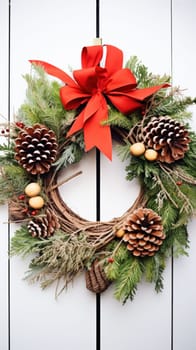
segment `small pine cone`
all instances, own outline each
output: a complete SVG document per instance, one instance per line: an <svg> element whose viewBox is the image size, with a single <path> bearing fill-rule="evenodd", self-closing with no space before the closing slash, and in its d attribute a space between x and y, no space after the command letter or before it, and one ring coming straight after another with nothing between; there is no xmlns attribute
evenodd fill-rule
<svg viewBox="0 0 196 350"><path fill-rule="evenodd" d="M33 236L31 237L47 238L53 235L55 230L59 228L60 226L57 218L50 209L46 209L45 216L41 217L42 216L33 218L27 225L29 233Z"/></svg>
<svg viewBox="0 0 196 350"><path fill-rule="evenodd" d="M57 153L57 142L56 137L54 132L43 125L39 124L36 124L32 127L26 127L19 132L18 136L15 141L15 158L24 169L28 172L34 175L43 174L49 171L51 164L55 161Z"/></svg>
<svg viewBox="0 0 196 350"><path fill-rule="evenodd" d="M148 256L152 256L158 251L160 246L165 238L165 234L163 232L163 228L160 216L152 210L147 208L137 208L133 213L129 215L123 227L125 231L125 236L124 234L123 239L127 244L127 249L131 251L134 256L138 256L143 257Z"/></svg>
<svg viewBox="0 0 196 350"><path fill-rule="evenodd" d="M144 138L144 142L148 148L152 148L158 152L158 160L162 162L170 163L174 162L179 159L183 158L185 153L189 147L190 140L188 132L182 124L178 120L174 120L167 116L162 116L160 117L156 117L152 118L143 131Z"/></svg>
<svg viewBox="0 0 196 350"><path fill-rule="evenodd" d="M97 260L95 260L92 265L90 269L91 270L86 271L86 276L85 274L86 280L86 288L91 291L95 293L101 293L107 289L111 282L107 279L106 275L102 266Z"/></svg>

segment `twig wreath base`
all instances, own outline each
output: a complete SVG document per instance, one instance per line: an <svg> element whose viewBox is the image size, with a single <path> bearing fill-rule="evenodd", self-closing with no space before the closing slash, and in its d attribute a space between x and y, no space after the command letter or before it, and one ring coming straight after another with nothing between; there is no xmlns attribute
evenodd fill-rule
<svg viewBox="0 0 196 350"><path fill-rule="evenodd" d="M144 192L141 188L140 193L131 207L121 216L117 218L114 218L109 221L104 222L100 221L89 221L81 217L77 214L65 203L61 197L57 184L57 180L55 178L52 183L49 181L49 188L47 184L48 182L46 180L46 188L48 187L48 193L49 203L48 205L55 214L59 221L61 229L71 235L74 234L78 235L78 232L85 232L87 237L87 241L91 243L96 252L98 251L106 246L110 242L115 238L117 232L123 225L128 216L136 209L145 205ZM50 190L50 186L53 188L55 189Z"/></svg>
<svg viewBox="0 0 196 350"><path fill-rule="evenodd" d="M196 208L196 169L195 165L196 137L187 121L190 117L187 107L195 104L196 100L189 97L183 97L179 89L170 86L170 77L154 75L134 56L127 62L126 67L122 68L122 51L107 44L105 67L101 67L100 63L103 53L103 46L84 47L82 51L82 69L73 72L73 78L58 68L48 63L32 60L33 73L25 76L28 85L26 99L20 108L15 122L10 125L1 124L1 135L5 141L1 147L0 162L1 170L0 185L2 189L0 196L0 203L9 202L10 222L16 222L19 226L12 239L10 255L32 256L27 279L31 281L40 281L42 289L57 281L57 296L79 272L85 271L87 289L96 293L101 293L114 281L115 287L115 297L124 303L135 296L138 284L144 276L147 281L154 284L157 292L163 289L163 274L166 262L172 251L175 256L186 254L189 243L187 225ZM99 221L93 222L79 216L61 198L59 188L62 182L58 182L59 171L82 159L84 152L96 147L108 158L112 158L112 138L118 140L118 153L122 161L127 160L126 175L128 182L137 177L140 184L140 193L131 207L122 215L105 222ZM47 74L57 77L63 84L48 79ZM80 174L79 172L64 181Z"/></svg>

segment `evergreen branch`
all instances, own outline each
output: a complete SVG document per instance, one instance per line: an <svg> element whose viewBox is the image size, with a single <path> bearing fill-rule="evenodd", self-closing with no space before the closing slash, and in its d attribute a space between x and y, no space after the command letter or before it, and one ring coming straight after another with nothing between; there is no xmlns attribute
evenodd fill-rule
<svg viewBox="0 0 196 350"><path fill-rule="evenodd" d="M9 144L7 144L3 143L5 144L0 144L0 151L5 152L10 151L11 150Z"/></svg>
<svg viewBox="0 0 196 350"><path fill-rule="evenodd" d="M40 248L39 252L40 254L31 261L29 274L26 278L32 282L37 281L41 281L41 287L44 288L56 281L58 283L62 279L64 282L63 287L57 294L59 295L67 285L76 275L80 271L84 269L87 260L91 259L94 253L94 249L91 244L87 240L87 236L83 233L77 236L73 235L68 236L64 234L64 238L56 236L54 240L50 240L46 246Z"/></svg>
<svg viewBox="0 0 196 350"><path fill-rule="evenodd" d="M166 75L163 75L162 77L159 75L155 75L148 71L148 68L136 57L138 56L132 56L128 61L125 66L127 68L131 70L136 78L137 82L139 88L143 88L152 86L157 85L168 82L169 83L171 79L170 76Z"/></svg>
<svg viewBox="0 0 196 350"><path fill-rule="evenodd" d="M116 147L117 153L119 157L122 162L129 158L130 156L130 142L127 140L125 140L125 144L123 145L117 145Z"/></svg>
<svg viewBox="0 0 196 350"><path fill-rule="evenodd" d="M67 167L69 165L76 163L80 161L83 155L84 151L84 144L83 135L82 133L76 136L72 142L68 143L61 154L58 160L52 165L56 167L56 171L63 167Z"/></svg>
<svg viewBox="0 0 196 350"><path fill-rule="evenodd" d="M157 175L154 176L157 182L160 186L160 187L165 195L171 202L174 206L176 208L178 208L178 205L174 200L170 194L167 190L162 181L161 182L161 178Z"/></svg>
<svg viewBox="0 0 196 350"><path fill-rule="evenodd" d="M168 170L168 168L166 168L160 164L160 168L161 168L168 178L172 186L172 194L175 190L176 191L178 196L182 201L183 204L182 205L180 211L182 213L184 209L187 214L193 213L194 210L192 205L189 199L180 189L176 183L176 182ZM175 204L175 202L167 190L165 189L166 192L168 197L173 204ZM162 181L160 179L160 182L159 182L162 188L164 186ZM178 208L178 204L176 204L177 206Z"/></svg>
<svg viewBox="0 0 196 350"><path fill-rule="evenodd" d="M19 111L19 117L28 125L33 125L37 123L45 124L49 128L53 130L56 134L58 139L61 135L62 123L69 125L73 120L75 112L69 112L65 111L62 105L59 94L60 84L55 81L50 82L48 79L44 70L41 66L33 66L35 74L32 76L28 74L24 77L28 85L26 96L27 98L25 102L21 107Z"/></svg>
<svg viewBox="0 0 196 350"><path fill-rule="evenodd" d="M134 178L137 177L141 177L144 173L144 162L142 158L131 157L130 159L130 163L127 167L126 165L126 170L127 174L126 179L130 181Z"/></svg>
<svg viewBox="0 0 196 350"><path fill-rule="evenodd" d="M173 226L177 219L178 218L179 210L178 210L174 207L170 201L165 200L162 207L158 213L159 213L162 219L162 224L164 228L165 231L170 230L172 226Z"/></svg>
<svg viewBox="0 0 196 350"><path fill-rule="evenodd" d="M0 186L1 189L0 194L0 203L3 203L13 196L24 192L24 188L27 184L29 180L28 175L23 168L18 165L8 163L3 165L3 169L1 169Z"/></svg>
<svg viewBox="0 0 196 350"><path fill-rule="evenodd" d="M162 164L162 168L164 168L166 172L171 174L172 175L176 178L178 178L186 182L186 183L196 185L196 179L192 176L191 176L184 171L183 168L178 166L179 165L174 165L174 167L172 169L168 167L164 164Z"/></svg>
<svg viewBox="0 0 196 350"><path fill-rule="evenodd" d="M14 146L12 142L8 142L10 143L4 143L0 145L0 166L2 167L3 165L10 164L15 162L14 157Z"/></svg>
<svg viewBox="0 0 196 350"><path fill-rule="evenodd" d="M125 261L125 263L121 265L121 272L119 278L116 280L115 285L115 297L124 304L127 300L129 297L132 301L137 291L137 286L140 281L142 277L143 271L143 267L139 259L130 256L130 259Z"/></svg>
<svg viewBox="0 0 196 350"><path fill-rule="evenodd" d="M186 109L189 106L196 103L196 98L193 99L189 97L181 98L179 96L179 89L175 88L172 88L169 94L165 95L165 97L164 98L158 94L156 94L152 104L151 106L150 113L151 117L153 116L162 115L166 115L170 116L174 119L176 119L180 121L184 121L191 118L191 113L187 112Z"/></svg>
<svg viewBox="0 0 196 350"><path fill-rule="evenodd" d="M116 242L117 241L112 241L106 248L106 249L110 256L112 256L114 259L113 263L107 263L104 269L105 269L105 272L108 279L112 281L117 280L118 278L121 274L121 265L126 261L130 259L129 253L125 244L122 244L122 241Z"/></svg>
<svg viewBox="0 0 196 350"><path fill-rule="evenodd" d="M12 237L11 242L11 247L10 254L11 256L16 255L20 255L23 257L24 257L34 252L39 250L39 247L42 243L43 241L45 244L46 240L42 241L39 239L31 236L28 231L27 226L23 225L17 230L16 229L15 235Z"/></svg>
<svg viewBox="0 0 196 350"><path fill-rule="evenodd" d="M133 121L129 118L123 114L121 113L117 110L111 107L109 109L108 119L103 121L103 122L100 124L105 125L117 126L127 130L130 130L133 125Z"/></svg>
<svg viewBox="0 0 196 350"><path fill-rule="evenodd" d="M156 292L158 292L162 291L163 287L163 274L165 267L165 261L164 256L160 254L156 254L155 256L144 259L145 273L146 279L147 281L152 283L153 281L155 284L155 288Z"/></svg>
<svg viewBox="0 0 196 350"><path fill-rule="evenodd" d="M185 224L183 225L178 226L180 227L174 227L174 226L168 230L166 238L160 248L159 253L162 254L166 254L170 256L172 252L175 257L179 257L181 255L188 255L187 252L188 247L189 249L189 244L187 228Z"/></svg>

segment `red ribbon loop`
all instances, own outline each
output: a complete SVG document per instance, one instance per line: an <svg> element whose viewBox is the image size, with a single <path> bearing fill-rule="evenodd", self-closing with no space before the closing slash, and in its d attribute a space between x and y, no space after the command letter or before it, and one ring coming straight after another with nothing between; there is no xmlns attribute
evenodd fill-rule
<svg viewBox="0 0 196 350"><path fill-rule="evenodd" d="M86 152L95 146L110 159L112 158L112 141L110 127L106 125L100 125L103 121L107 120L108 116L107 99L122 113L127 114L142 106L142 101L162 88L170 86L167 84L141 89L136 89L137 85L136 80L132 72L126 68L122 68L123 58L123 54L121 50L111 45L106 45L106 50L105 67L99 67L103 56L103 46L97 46L83 47L81 56L82 69L73 71L74 79L58 68L42 61L31 60L30 62L42 66L48 74L52 75L62 80L66 84L60 90L60 95L63 106L66 110L77 109L80 105L84 105L83 109L77 117L67 135L70 136L83 128L85 146Z"/></svg>

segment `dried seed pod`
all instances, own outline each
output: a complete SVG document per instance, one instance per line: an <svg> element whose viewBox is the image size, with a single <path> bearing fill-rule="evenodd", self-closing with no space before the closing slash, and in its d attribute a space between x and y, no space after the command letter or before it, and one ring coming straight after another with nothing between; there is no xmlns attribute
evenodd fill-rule
<svg viewBox="0 0 196 350"><path fill-rule="evenodd" d="M92 265L90 269L91 270L86 271L86 276L85 274L86 280L86 288L93 292L98 293L100 293L107 289L111 282L108 280L101 264L96 260L95 260Z"/></svg>

